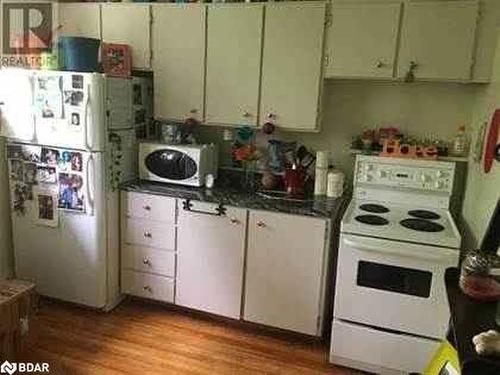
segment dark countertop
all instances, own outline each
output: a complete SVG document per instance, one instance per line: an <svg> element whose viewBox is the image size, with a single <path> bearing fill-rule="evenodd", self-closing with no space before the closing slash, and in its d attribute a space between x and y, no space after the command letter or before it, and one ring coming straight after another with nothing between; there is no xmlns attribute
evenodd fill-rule
<svg viewBox="0 0 500 375"><path fill-rule="evenodd" d="M282 199L275 199L265 198L254 192L227 185L217 185L212 189L192 187L172 184L158 183L141 180L131 180L120 185L120 190L139 192L200 201L258 210L262 210L315 217L329 219L334 219L338 218L342 211L345 201L343 198L331 199L324 198L301 201L290 201Z"/></svg>
<svg viewBox="0 0 500 375"><path fill-rule="evenodd" d="M500 374L500 357L486 356L481 356L476 353L472 339L475 335L492 329L499 330L495 320L497 304L496 302L478 302L463 294L459 287L459 270L455 268L451 268L446 271L445 280L451 315L451 333L450 341L457 350L462 367L462 374L466 375L471 374L479 374L483 375L496 374Z"/></svg>

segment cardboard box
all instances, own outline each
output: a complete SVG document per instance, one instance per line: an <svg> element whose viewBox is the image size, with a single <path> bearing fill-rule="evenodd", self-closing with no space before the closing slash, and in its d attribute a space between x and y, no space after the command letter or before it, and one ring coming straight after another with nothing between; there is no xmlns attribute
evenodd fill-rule
<svg viewBox="0 0 500 375"><path fill-rule="evenodd" d="M29 331L30 323L36 310L37 302L38 298L35 292L35 284L18 280L0 280L0 363L7 359L11 360L16 358L20 353L28 335Z"/></svg>

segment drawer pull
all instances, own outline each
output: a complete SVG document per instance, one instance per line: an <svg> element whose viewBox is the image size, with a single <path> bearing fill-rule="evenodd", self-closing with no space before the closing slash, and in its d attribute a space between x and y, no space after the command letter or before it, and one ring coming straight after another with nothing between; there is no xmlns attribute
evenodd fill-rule
<svg viewBox="0 0 500 375"><path fill-rule="evenodd" d="M147 231L144 232L144 237L148 238L152 238L152 236L151 232Z"/></svg>
<svg viewBox="0 0 500 375"><path fill-rule="evenodd" d="M144 258L143 260L143 264L149 266L151 266L151 263L149 259L148 258Z"/></svg>
<svg viewBox="0 0 500 375"><path fill-rule="evenodd" d="M144 291L148 291L146 292L152 293L152 288L149 286L144 286L143 289Z"/></svg>
<svg viewBox="0 0 500 375"><path fill-rule="evenodd" d="M266 224L262 221L258 221L257 224L258 227L262 228L266 226Z"/></svg>
<svg viewBox="0 0 500 375"><path fill-rule="evenodd" d="M151 210L151 206L147 205L143 206L143 209L147 211L150 211Z"/></svg>
<svg viewBox="0 0 500 375"><path fill-rule="evenodd" d="M230 223L233 224L239 224L239 220L233 217L230 218Z"/></svg>

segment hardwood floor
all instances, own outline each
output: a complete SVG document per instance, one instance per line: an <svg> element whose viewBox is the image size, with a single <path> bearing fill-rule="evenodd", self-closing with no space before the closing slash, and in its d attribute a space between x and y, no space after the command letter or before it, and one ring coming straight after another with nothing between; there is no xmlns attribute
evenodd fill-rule
<svg viewBox="0 0 500 375"><path fill-rule="evenodd" d="M242 327L235 323L215 320L208 317L183 313L166 307L135 300L127 300L111 313L105 314L51 301L43 301L37 317L33 337L22 358L26 360L50 362L51 374L229 374L321 374L344 375L357 374L354 371L329 365L327 361L327 345L314 341L282 334L263 332L253 327Z"/></svg>

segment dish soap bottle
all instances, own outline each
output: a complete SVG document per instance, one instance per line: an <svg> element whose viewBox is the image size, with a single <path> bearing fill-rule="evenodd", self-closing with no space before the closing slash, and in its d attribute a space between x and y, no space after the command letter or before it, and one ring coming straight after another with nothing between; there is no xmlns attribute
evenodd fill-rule
<svg viewBox="0 0 500 375"><path fill-rule="evenodd" d="M468 152L468 142L467 135L465 131L465 127L466 126L463 125L459 126L458 131L456 135L453 140L452 145L450 152L452 156L466 156Z"/></svg>

